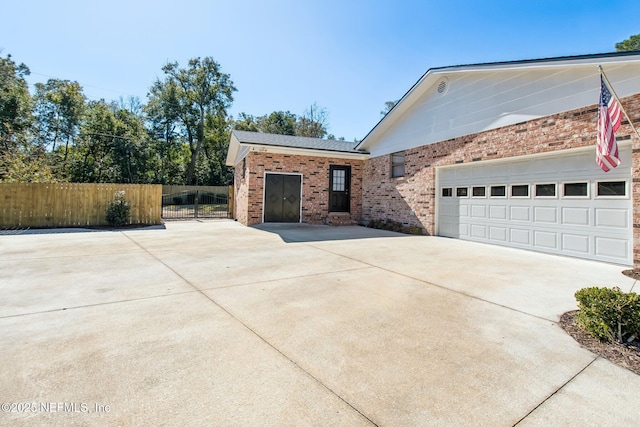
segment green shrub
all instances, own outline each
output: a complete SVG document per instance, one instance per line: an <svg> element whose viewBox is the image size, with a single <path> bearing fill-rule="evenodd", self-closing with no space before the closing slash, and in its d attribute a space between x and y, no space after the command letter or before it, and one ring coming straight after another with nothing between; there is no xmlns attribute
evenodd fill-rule
<svg viewBox="0 0 640 427"><path fill-rule="evenodd" d="M384 230L404 233L407 234L414 234L419 235L423 234L423 230L417 226L406 226L402 223L397 221L388 219L384 220L371 220L367 225L368 228L371 228Z"/></svg>
<svg viewBox="0 0 640 427"><path fill-rule="evenodd" d="M614 341L623 342L627 338L635 336L636 338L640 336L640 294L622 292L618 287L608 288L591 287L579 290L575 294L579 310L576 316L578 322L593 336L604 341Z"/></svg>
<svg viewBox="0 0 640 427"><path fill-rule="evenodd" d="M115 193L114 201L109 203L106 210L106 220L109 225L116 226L122 226L130 222L130 205L125 201L124 196L125 192L121 190Z"/></svg>

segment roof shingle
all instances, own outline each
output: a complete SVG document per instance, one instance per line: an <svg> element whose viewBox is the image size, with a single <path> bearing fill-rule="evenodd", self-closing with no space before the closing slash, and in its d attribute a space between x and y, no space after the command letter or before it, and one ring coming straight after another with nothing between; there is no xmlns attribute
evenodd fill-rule
<svg viewBox="0 0 640 427"><path fill-rule="evenodd" d="M274 134L267 133L233 130L232 132L240 143L273 146L308 149L331 151L364 154L364 151L355 149L356 142L341 141L316 138Z"/></svg>

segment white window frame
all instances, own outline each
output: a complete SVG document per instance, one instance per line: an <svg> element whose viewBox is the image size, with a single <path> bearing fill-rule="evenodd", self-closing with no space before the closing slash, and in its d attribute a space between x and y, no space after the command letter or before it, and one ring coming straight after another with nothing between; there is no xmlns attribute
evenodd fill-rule
<svg viewBox="0 0 640 427"><path fill-rule="evenodd" d="M390 165L390 177L393 179L403 178L406 174L406 152L404 151L400 151L392 153L389 156ZM394 175L394 166L400 166L398 165L402 164L402 175ZM401 155L402 157L402 163L394 163L394 156L399 156Z"/></svg>
<svg viewBox="0 0 640 427"><path fill-rule="evenodd" d="M563 182L561 183L562 189L562 198L565 199L581 199L585 200L591 198L591 186L589 181L581 180L579 181L573 181ZM567 196L565 193L565 185L567 184L586 184L587 188L587 195L585 196Z"/></svg>
<svg viewBox="0 0 640 427"><path fill-rule="evenodd" d="M486 198L487 198L487 190L486 192L487 186L483 185L472 185L471 188L471 198L481 199ZM482 196L475 196L473 193L473 189L477 187L481 187L484 188L484 195Z"/></svg>
<svg viewBox="0 0 640 427"><path fill-rule="evenodd" d="M506 199L508 195L508 186L505 184L497 184L493 185L489 185L489 192L488 196L491 198L496 199ZM504 193L506 193L502 196L493 196L491 193L492 188L494 188L495 187L504 187Z"/></svg>
<svg viewBox="0 0 640 427"><path fill-rule="evenodd" d="M527 183L517 183L513 184L509 184L509 196L510 198L519 199L530 199L531 197L531 184ZM513 193L513 187L516 186L526 186L527 188L527 196L514 196Z"/></svg>
<svg viewBox="0 0 640 427"><path fill-rule="evenodd" d="M542 199L558 199L558 182L539 182L533 184L533 198ZM553 196L539 196L536 194L536 190L538 185L554 185L555 187L555 195Z"/></svg>
<svg viewBox="0 0 640 427"><path fill-rule="evenodd" d="M470 194L469 187L467 186L462 186L458 187L455 187L455 197L460 198L469 198ZM458 189L466 189L466 193L468 193L464 196L459 196L458 193Z"/></svg>
<svg viewBox="0 0 640 427"><path fill-rule="evenodd" d="M454 191L453 187L441 187L441 191L440 194L441 198L449 198L453 197L453 191ZM449 190L450 194L448 195L444 195L444 190Z"/></svg>
<svg viewBox="0 0 640 427"><path fill-rule="evenodd" d="M604 200L605 199L619 200L630 199L630 187L628 179L607 179L605 180L598 180L594 182L594 199L600 199ZM624 182L625 186L625 196L607 195L601 195L603 196L598 195L598 184L606 182Z"/></svg>

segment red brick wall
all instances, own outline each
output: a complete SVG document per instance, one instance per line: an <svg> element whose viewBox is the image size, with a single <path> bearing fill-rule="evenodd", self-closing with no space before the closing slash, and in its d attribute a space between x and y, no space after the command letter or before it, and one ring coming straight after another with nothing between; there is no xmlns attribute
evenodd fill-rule
<svg viewBox="0 0 640 427"><path fill-rule="evenodd" d="M406 224L420 226L429 234L434 234L435 216L435 166L447 165L534 154L594 145L596 140L597 105L562 113L501 128L415 148L405 151L405 176L401 178L390 178L390 155L380 156L366 161L363 176L363 219L367 221L373 219L392 219ZM616 134L618 140L632 139L633 149L634 256L636 267L640 267L640 184L640 155L640 142L625 118L623 124ZM636 127L640 127L640 94L621 100Z"/></svg>
<svg viewBox="0 0 640 427"><path fill-rule="evenodd" d="M236 190L236 219L244 225L252 225L261 223L263 215L262 211L264 180L265 172L294 173L302 173L302 222L313 224L348 225L356 224L362 216L362 179L363 161L321 157L251 152L246 157L246 176L242 179L242 163L236 166L235 174ZM351 166L351 200L350 213L328 213L329 185L329 165L344 165Z"/></svg>
<svg viewBox="0 0 640 427"><path fill-rule="evenodd" d="M246 225L248 222L248 211L249 189L249 181L248 177L245 173L245 164L248 160L243 161L234 167L234 210L233 214L235 219L241 223Z"/></svg>

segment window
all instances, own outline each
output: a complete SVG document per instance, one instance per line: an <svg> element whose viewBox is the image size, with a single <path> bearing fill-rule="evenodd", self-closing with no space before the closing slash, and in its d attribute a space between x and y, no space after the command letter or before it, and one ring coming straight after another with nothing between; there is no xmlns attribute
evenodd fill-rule
<svg viewBox="0 0 640 427"><path fill-rule="evenodd" d="M564 189L563 192L564 197L588 197L588 182L580 182L578 183L564 183L563 186Z"/></svg>
<svg viewBox="0 0 640 427"><path fill-rule="evenodd" d="M405 173L405 152L399 152L391 154L391 174L392 178L403 177Z"/></svg>
<svg viewBox="0 0 640 427"><path fill-rule="evenodd" d="M626 181L609 181L607 182L597 182L597 196L609 196L622 197L626 196Z"/></svg>
<svg viewBox="0 0 640 427"><path fill-rule="evenodd" d="M442 197L452 197L453 193L453 189L449 187L445 188L442 188Z"/></svg>
<svg viewBox="0 0 640 427"><path fill-rule="evenodd" d="M511 197L529 197L529 185L527 184L522 184L520 185L512 185L511 188Z"/></svg>
<svg viewBox="0 0 640 427"><path fill-rule="evenodd" d="M345 185L346 171L342 169L332 169L332 191L341 191L339 192L345 191Z"/></svg>
<svg viewBox="0 0 640 427"><path fill-rule="evenodd" d="M550 184L536 184L535 187L535 196L538 197L555 197L556 195L556 185L557 184L554 183Z"/></svg>
<svg viewBox="0 0 640 427"><path fill-rule="evenodd" d="M472 196L475 197L485 197L486 195L486 188L483 186L476 186L472 187Z"/></svg>
<svg viewBox="0 0 640 427"><path fill-rule="evenodd" d="M502 185L498 186L491 186L490 189L490 193L491 197L506 197L506 186Z"/></svg>
<svg viewBox="0 0 640 427"><path fill-rule="evenodd" d="M468 188L466 187L459 187L457 188L456 189L456 196L459 197L468 197Z"/></svg>

